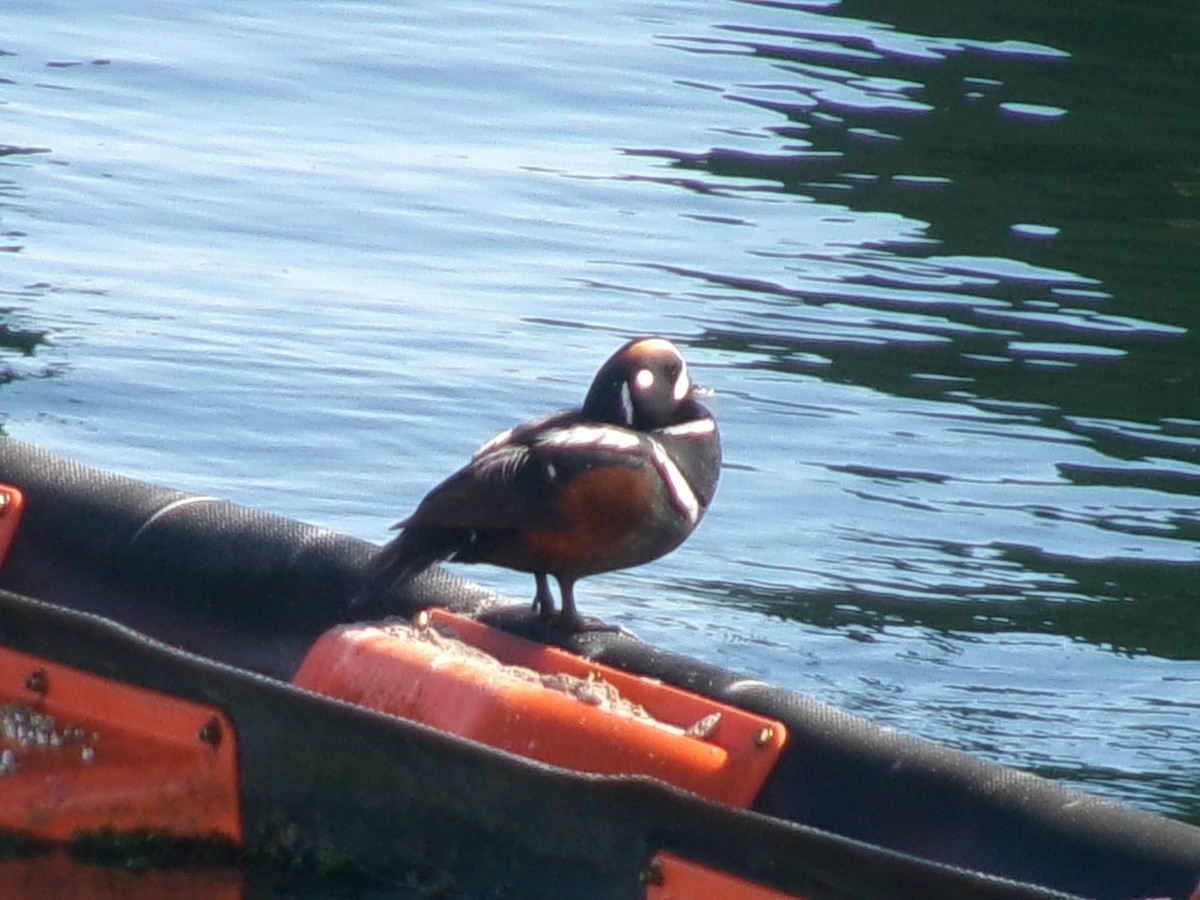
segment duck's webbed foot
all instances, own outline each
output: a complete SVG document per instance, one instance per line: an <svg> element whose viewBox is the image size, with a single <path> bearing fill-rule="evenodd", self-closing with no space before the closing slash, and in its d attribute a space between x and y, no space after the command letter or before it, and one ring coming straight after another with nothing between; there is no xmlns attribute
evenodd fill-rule
<svg viewBox="0 0 1200 900"><path fill-rule="evenodd" d="M581 616L576 609L573 593L574 579L558 578L561 597L561 611L553 617L552 624L555 630L567 634L576 634L586 632L621 632L620 626L612 626L596 618Z"/></svg>

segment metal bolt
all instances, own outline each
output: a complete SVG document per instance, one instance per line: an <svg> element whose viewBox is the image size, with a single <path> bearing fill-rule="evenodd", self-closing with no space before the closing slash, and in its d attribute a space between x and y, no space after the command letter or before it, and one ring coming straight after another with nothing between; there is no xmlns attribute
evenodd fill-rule
<svg viewBox="0 0 1200 900"><path fill-rule="evenodd" d="M756 733L754 740L755 746L760 749L766 747L774 739L775 733L775 729L771 727L764 727Z"/></svg>
<svg viewBox="0 0 1200 900"><path fill-rule="evenodd" d="M212 746L214 749L219 746L223 738L223 730L221 724L217 718L213 717L204 724L198 731L197 736L199 740Z"/></svg>
<svg viewBox="0 0 1200 900"><path fill-rule="evenodd" d="M48 690L48 677L45 669L39 667L30 674L25 681L24 686L28 690L44 696Z"/></svg>

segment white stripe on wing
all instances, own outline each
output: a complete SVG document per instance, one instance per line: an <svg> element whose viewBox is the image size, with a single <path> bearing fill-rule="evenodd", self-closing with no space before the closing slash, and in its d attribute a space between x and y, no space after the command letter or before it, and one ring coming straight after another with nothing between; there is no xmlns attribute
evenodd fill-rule
<svg viewBox="0 0 1200 900"><path fill-rule="evenodd" d="M683 474L658 441L651 439L649 442L654 463L667 486L670 495L675 506L687 519L689 523L694 525L700 517L700 506L694 491Z"/></svg>
<svg viewBox="0 0 1200 900"><path fill-rule="evenodd" d="M577 425L566 428L552 429L537 437L535 444L539 446L545 446L578 449L591 447L626 452L634 450L640 446L641 438L635 433L622 429L604 426L586 425Z"/></svg>

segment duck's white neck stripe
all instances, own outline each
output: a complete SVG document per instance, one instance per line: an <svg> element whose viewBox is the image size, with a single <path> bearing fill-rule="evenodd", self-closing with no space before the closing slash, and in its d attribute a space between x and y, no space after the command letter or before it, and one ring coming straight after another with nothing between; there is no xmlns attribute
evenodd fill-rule
<svg viewBox="0 0 1200 900"><path fill-rule="evenodd" d="M715 430L715 420L705 417L657 429L652 433L665 436L678 437L703 436L712 434Z"/></svg>
<svg viewBox="0 0 1200 900"><path fill-rule="evenodd" d="M654 464L666 484L674 506L686 517L689 523L693 525L698 521L700 514L700 506L694 491L681 471L658 441L650 438L649 443Z"/></svg>

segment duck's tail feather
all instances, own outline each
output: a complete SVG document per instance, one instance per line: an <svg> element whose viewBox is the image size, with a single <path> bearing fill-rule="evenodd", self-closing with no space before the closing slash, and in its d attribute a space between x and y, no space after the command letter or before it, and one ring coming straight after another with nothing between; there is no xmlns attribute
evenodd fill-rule
<svg viewBox="0 0 1200 900"><path fill-rule="evenodd" d="M458 551L464 540L464 535L458 529L440 529L406 528L397 537L380 549L368 565L358 589L350 602L350 608L367 607L388 591L403 585L437 562L452 558Z"/></svg>

